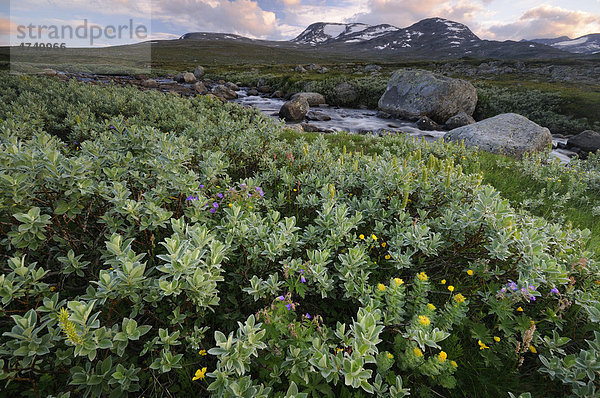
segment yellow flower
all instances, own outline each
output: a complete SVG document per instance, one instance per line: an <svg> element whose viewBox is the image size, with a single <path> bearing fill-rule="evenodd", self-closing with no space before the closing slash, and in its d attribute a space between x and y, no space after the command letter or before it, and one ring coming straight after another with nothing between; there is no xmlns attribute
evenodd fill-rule
<svg viewBox="0 0 600 398"><path fill-rule="evenodd" d="M480 348L480 350L487 349L489 349L489 347L480 340L478 340L478 344Z"/></svg>
<svg viewBox="0 0 600 398"><path fill-rule="evenodd" d="M529 351L532 353L537 354L537 351L535 347L531 345L529 347Z"/></svg>
<svg viewBox="0 0 600 398"><path fill-rule="evenodd" d="M453 287L455 286L450 285L447 287L450 292L453 292L455 288Z"/></svg>
<svg viewBox="0 0 600 398"><path fill-rule="evenodd" d="M199 353L199 355L204 356L206 356L207 355L206 350L202 349L204 350L200 350Z"/></svg>
<svg viewBox="0 0 600 398"><path fill-rule="evenodd" d="M458 366L457 362L453 360L454 361L450 361L451 365L456 368L458 367Z"/></svg>
<svg viewBox="0 0 600 398"><path fill-rule="evenodd" d="M433 304L429 303L428 305L427 303L428 308L431 310L435 310L436 308Z"/></svg>
<svg viewBox="0 0 600 398"><path fill-rule="evenodd" d="M469 269L468 271L467 269L467 273L470 277L471 276L474 274L473 270Z"/></svg>
<svg viewBox="0 0 600 398"><path fill-rule="evenodd" d="M454 295L454 299L457 303L461 303L465 302L466 298L460 293L458 293L455 297Z"/></svg>
<svg viewBox="0 0 600 398"><path fill-rule="evenodd" d="M385 257L386 260L389 260L391 257L388 253Z"/></svg>
<svg viewBox="0 0 600 398"><path fill-rule="evenodd" d="M60 310L58 318L59 324L62 330L66 335L68 340L72 342L73 344L78 345L83 344L83 340L79 335L76 330L76 326L73 322L69 320L70 315L67 309L63 307Z"/></svg>
<svg viewBox="0 0 600 398"><path fill-rule="evenodd" d="M428 279L428 277L425 272L421 272L418 274L418 278L422 281L427 281Z"/></svg>
<svg viewBox="0 0 600 398"><path fill-rule="evenodd" d="M192 381L198 380L198 379L202 380L205 378L205 374L207 370L206 366L201 369L198 369L195 373L194 378L193 376Z"/></svg>
<svg viewBox="0 0 600 398"><path fill-rule="evenodd" d="M371 234L373 235L371 236L373 240L377 241L377 236L375 234Z"/></svg>
<svg viewBox="0 0 600 398"><path fill-rule="evenodd" d="M359 239L364 240L364 238L365 238L363 234L360 234L359 237Z"/></svg>
<svg viewBox="0 0 600 398"><path fill-rule="evenodd" d="M523 311L522 307L519 306L516 310L520 312L524 312Z"/></svg>
<svg viewBox="0 0 600 398"><path fill-rule="evenodd" d="M428 326L430 324L430 320L427 316L421 315L419 315L419 323L425 326Z"/></svg>
<svg viewBox="0 0 600 398"><path fill-rule="evenodd" d="M230 203L227 205L230 207L232 207L232 204Z"/></svg>
<svg viewBox="0 0 600 398"><path fill-rule="evenodd" d="M383 284L379 283L377 286L377 287L380 291L384 291L386 290L386 286Z"/></svg>
<svg viewBox="0 0 600 398"><path fill-rule="evenodd" d="M381 243L381 247L385 248L387 246L386 242L382 242L384 243Z"/></svg>
<svg viewBox="0 0 600 398"><path fill-rule="evenodd" d="M493 337L494 341L499 342L501 341L501 338L497 336L495 336Z"/></svg>
<svg viewBox="0 0 600 398"><path fill-rule="evenodd" d="M443 285L447 284L446 283L446 280L444 279L439 282Z"/></svg>
<svg viewBox="0 0 600 398"><path fill-rule="evenodd" d="M51 286L49 290L52 292L53 292L57 289L56 288L55 286Z"/></svg>
<svg viewBox="0 0 600 398"><path fill-rule="evenodd" d="M443 351L441 351L438 356L439 361L441 362L445 362L447 359L447 354Z"/></svg>
<svg viewBox="0 0 600 398"><path fill-rule="evenodd" d="M400 278L394 278L394 282L395 282L397 286L401 285L405 282Z"/></svg>
<svg viewBox="0 0 600 398"><path fill-rule="evenodd" d="M417 357L422 357L423 355L422 351L417 347L416 346L413 350L414 355Z"/></svg>
<svg viewBox="0 0 600 398"><path fill-rule="evenodd" d="M389 359L393 359L394 358L393 354L392 354L388 352L387 355L387 356Z"/></svg>

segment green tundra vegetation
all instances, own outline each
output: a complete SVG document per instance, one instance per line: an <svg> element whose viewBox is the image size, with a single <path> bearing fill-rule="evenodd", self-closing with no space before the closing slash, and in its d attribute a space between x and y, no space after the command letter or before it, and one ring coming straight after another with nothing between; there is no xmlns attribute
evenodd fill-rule
<svg viewBox="0 0 600 398"><path fill-rule="evenodd" d="M600 197L600 155L564 166L547 160L547 154L518 160L482 154L458 145L422 142L403 135L379 137L296 133L254 110L201 97L188 99L151 91L0 74L0 286L0 397L202 396L231 397L437 397L497 397L598 396L600 363L600 271L598 265Z"/></svg>

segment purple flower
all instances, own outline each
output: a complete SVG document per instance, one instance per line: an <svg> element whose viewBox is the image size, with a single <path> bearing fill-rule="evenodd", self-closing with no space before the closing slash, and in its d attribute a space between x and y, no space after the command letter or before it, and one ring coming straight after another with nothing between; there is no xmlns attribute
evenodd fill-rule
<svg viewBox="0 0 600 398"><path fill-rule="evenodd" d="M110 128L111 129L116 129L115 126L111 125Z"/></svg>
<svg viewBox="0 0 600 398"><path fill-rule="evenodd" d="M252 197L252 194L250 193L248 193L248 197Z"/></svg>
<svg viewBox="0 0 600 398"><path fill-rule="evenodd" d="M509 281L509 287L512 291L516 291L518 289L516 283L512 281Z"/></svg>
<svg viewBox="0 0 600 398"><path fill-rule="evenodd" d="M276 298L281 301L282 301L286 298L282 295L281 295Z"/></svg>
<svg viewBox="0 0 600 398"><path fill-rule="evenodd" d="M191 195L187 197L186 200L187 201L199 200L197 199L199 198L195 196L191 196Z"/></svg>
<svg viewBox="0 0 600 398"><path fill-rule="evenodd" d="M559 292L557 288L552 288L551 291L551 293L559 294Z"/></svg>
<svg viewBox="0 0 600 398"><path fill-rule="evenodd" d="M292 307L291 303L287 304L286 303L286 308L289 310L293 309L292 308Z"/></svg>
<svg viewBox="0 0 600 398"><path fill-rule="evenodd" d="M199 186L200 189L203 189L204 187L203 183L202 185L201 183Z"/></svg>
<svg viewBox="0 0 600 398"><path fill-rule="evenodd" d="M506 288L503 287L501 290L502 293L506 292Z"/></svg>
<svg viewBox="0 0 600 398"><path fill-rule="evenodd" d="M535 291L536 289L537 288L533 285L529 285L529 289Z"/></svg>
<svg viewBox="0 0 600 398"><path fill-rule="evenodd" d="M260 187L256 187L256 191L258 192L262 189Z"/></svg>
<svg viewBox="0 0 600 398"><path fill-rule="evenodd" d="M305 270L304 272L304 269L302 269L298 272L300 272L300 274L304 274Z"/></svg>
<svg viewBox="0 0 600 398"><path fill-rule="evenodd" d="M304 276L301 276L301 281L302 283L306 283L306 280Z"/></svg>
<svg viewBox="0 0 600 398"><path fill-rule="evenodd" d="M219 207L219 205L216 201L215 203L214 201L213 206L215 209Z"/></svg>
<svg viewBox="0 0 600 398"><path fill-rule="evenodd" d="M311 319L312 318L310 314L308 313L305 314L305 315L307 319Z"/></svg>
<svg viewBox="0 0 600 398"><path fill-rule="evenodd" d="M223 198L223 194L222 193L218 193L218 195L216 195L220 198Z"/></svg>
<svg viewBox="0 0 600 398"><path fill-rule="evenodd" d="M242 188L246 188L246 184L244 183L243 183L239 186Z"/></svg>
<svg viewBox="0 0 600 398"><path fill-rule="evenodd" d="M211 208L210 211L211 213L215 213L216 212L216 208Z"/></svg>
<svg viewBox="0 0 600 398"><path fill-rule="evenodd" d="M532 301L536 301L536 297L534 296L530 296L530 300Z"/></svg>

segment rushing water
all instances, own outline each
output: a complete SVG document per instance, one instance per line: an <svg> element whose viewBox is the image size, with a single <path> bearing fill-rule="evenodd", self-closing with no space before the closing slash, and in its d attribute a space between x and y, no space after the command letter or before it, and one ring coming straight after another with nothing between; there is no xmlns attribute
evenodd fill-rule
<svg viewBox="0 0 600 398"><path fill-rule="evenodd" d="M399 119L387 119L377 116L377 112L372 110L353 109L337 107L319 107L310 109L326 115L332 119L328 121L308 121L307 123L318 128L322 131L331 132L347 131L353 133L361 133L372 132L376 134L385 131L408 134L417 137L423 137L429 141L441 139L447 131L426 131L418 129L415 123ZM256 108L265 114L274 117L278 117L278 113L285 100L263 96L248 96L246 90L243 89L237 92L239 98L235 102ZM569 163L569 151L556 149L550 153L551 158L557 158L563 163ZM566 139L553 138L554 147L559 143L566 143Z"/></svg>

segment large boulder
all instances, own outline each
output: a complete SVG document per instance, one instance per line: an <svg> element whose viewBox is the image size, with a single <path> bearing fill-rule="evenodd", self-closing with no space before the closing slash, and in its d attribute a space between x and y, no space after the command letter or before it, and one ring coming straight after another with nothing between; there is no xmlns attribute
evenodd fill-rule
<svg viewBox="0 0 600 398"><path fill-rule="evenodd" d="M595 152L600 150L600 133L591 130L587 130L575 136L568 139L567 144L567 148L578 148L582 151L586 153Z"/></svg>
<svg viewBox="0 0 600 398"><path fill-rule="evenodd" d="M423 116L427 116L438 123L443 124L451 117L461 112L472 115L477 103L477 92L473 85L466 81L452 78L422 70L404 69L395 72L388 83L386 91L379 101L379 109L399 117L413 120Z"/></svg>
<svg viewBox="0 0 600 398"><path fill-rule="evenodd" d="M494 153L499 153L516 157L521 157L524 153L529 152L543 151L551 145L552 141L552 137L548 129L540 126L523 116L512 113L506 113L472 124L451 130L444 136L444 140L449 141L464 141L465 145L472 147L477 147L481 150Z"/></svg>
<svg viewBox="0 0 600 398"><path fill-rule="evenodd" d="M305 98L309 104L309 106L318 106L321 104L325 104L326 102L324 96L318 93L312 92L301 92L294 94L291 98L292 100L297 98L300 97Z"/></svg>
<svg viewBox="0 0 600 398"><path fill-rule="evenodd" d="M298 98L285 102L281 108L279 112L279 116L289 122L298 122L302 121L305 117L309 110L309 105L306 99L299 96Z"/></svg>

